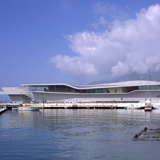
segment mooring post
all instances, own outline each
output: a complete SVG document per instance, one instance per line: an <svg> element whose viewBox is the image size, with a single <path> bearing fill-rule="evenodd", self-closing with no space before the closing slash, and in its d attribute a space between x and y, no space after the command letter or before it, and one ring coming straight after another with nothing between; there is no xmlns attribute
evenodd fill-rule
<svg viewBox="0 0 160 160"><path fill-rule="evenodd" d="M44 98L42 99L43 103L43 110L44 108Z"/></svg>

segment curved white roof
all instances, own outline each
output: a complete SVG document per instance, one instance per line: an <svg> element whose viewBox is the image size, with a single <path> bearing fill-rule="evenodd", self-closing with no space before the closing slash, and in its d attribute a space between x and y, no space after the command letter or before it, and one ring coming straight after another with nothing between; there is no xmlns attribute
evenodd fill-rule
<svg viewBox="0 0 160 160"><path fill-rule="evenodd" d="M88 89L103 88L113 88L124 87L139 86L150 86L159 85L160 87L160 82L156 81L149 81L141 80L137 80L135 81L127 81L121 82L109 83L103 84L87 85L71 85L62 83L50 84L24 84L21 86L36 86L34 87L42 86L57 85L63 85L76 89Z"/></svg>

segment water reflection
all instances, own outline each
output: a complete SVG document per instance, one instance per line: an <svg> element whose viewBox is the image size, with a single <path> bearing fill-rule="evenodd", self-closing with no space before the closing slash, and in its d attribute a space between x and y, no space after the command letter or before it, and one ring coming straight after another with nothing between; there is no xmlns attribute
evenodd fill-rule
<svg viewBox="0 0 160 160"><path fill-rule="evenodd" d="M147 154L142 157L144 158L151 157L152 153L154 155L156 150L150 150L150 156L147 152L149 148L155 147L159 143L155 142L150 143L143 141L132 141L133 136L145 127L152 128L159 128L159 124L160 110L154 110L151 112L145 112L142 110L123 110L81 109L74 110L70 109L58 109L54 110L48 109L38 111L8 111L0 116L0 129L1 143L0 152L2 156L10 155L12 156L6 158L11 159L11 157L18 159L16 155L18 155L20 150L24 156L20 157L22 159L31 159L36 155L40 159L65 159L115 159L131 159L129 157L141 159L140 154L145 152Z"/></svg>
<svg viewBox="0 0 160 160"><path fill-rule="evenodd" d="M118 128L120 126L124 128L129 127L129 128L136 127L142 125L142 127L148 123L155 120L160 117L159 116L160 112L159 110L155 110L151 112L145 112L142 110L103 110L81 109L77 110L67 109L58 109L54 110L48 109L44 109L46 110L34 111L14 111L10 112L9 119L9 125L7 122L7 126L11 128L24 127L29 127L48 126L48 129L51 130L58 127L59 128L63 125L64 128L69 128L91 126L106 125L109 129L112 125L111 129L115 131L117 130L121 130L122 129Z"/></svg>

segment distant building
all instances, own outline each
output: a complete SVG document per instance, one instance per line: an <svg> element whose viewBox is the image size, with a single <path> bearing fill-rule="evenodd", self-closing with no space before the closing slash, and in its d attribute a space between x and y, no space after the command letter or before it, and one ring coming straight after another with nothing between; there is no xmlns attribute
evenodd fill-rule
<svg viewBox="0 0 160 160"><path fill-rule="evenodd" d="M3 88L4 92L5 93L9 95L13 102L14 101L21 101L21 100L26 102L31 101L31 95L29 94L33 94L35 101L40 101L44 100L48 102L53 101L107 101L128 102L139 102L145 101L145 97L146 93L150 93L152 100L155 101L160 102L160 82L154 81L148 81L140 80L138 81L129 81L113 83L100 84L90 85L82 85L78 86L66 84L23 84L24 87L14 88L16 87Z"/></svg>

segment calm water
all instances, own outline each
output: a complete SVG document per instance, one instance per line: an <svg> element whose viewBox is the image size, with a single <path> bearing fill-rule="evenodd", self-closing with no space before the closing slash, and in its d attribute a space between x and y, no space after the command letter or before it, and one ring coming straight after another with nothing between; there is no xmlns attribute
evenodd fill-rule
<svg viewBox="0 0 160 160"><path fill-rule="evenodd" d="M108 159L109 160L115 159L119 160L143 160L160 159L160 141L136 141L132 140L133 136L145 127L152 128L160 128L160 110L155 110L151 112L145 112L142 110L97 110L87 109L81 110L61 109L53 110L48 109L37 112L38 111L14 111L10 110L0 115L0 160L7 159L5 160L13 159L17 160L40 159L45 159L84 160L84 159L97 160L101 159L104 160Z"/></svg>

